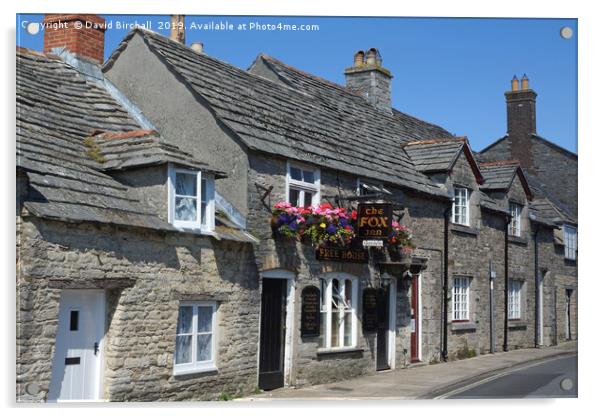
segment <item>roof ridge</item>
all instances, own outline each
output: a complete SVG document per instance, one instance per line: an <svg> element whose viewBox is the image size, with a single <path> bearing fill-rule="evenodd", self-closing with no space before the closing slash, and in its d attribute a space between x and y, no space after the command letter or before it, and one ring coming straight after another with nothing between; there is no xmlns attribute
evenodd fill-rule
<svg viewBox="0 0 602 416"><path fill-rule="evenodd" d="M484 162L480 163L480 166L483 167L505 166L515 166L520 167L520 163L519 161L515 159L510 159L512 160L501 160L488 162Z"/></svg>
<svg viewBox="0 0 602 416"><path fill-rule="evenodd" d="M260 51L260 57L267 60L272 62L283 66L288 69L292 70L317 81L323 82L333 87L343 91L357 97L361 97L361 94L342 85L334 82L327 79L311 73L305 71L290 65L278 59L264 53Z"/></svg>
<svg viewBox="0 0 602 416"><path fill-rule="evenodd" d="M445 138L432 139L422 140L418 140L405 143L404 142L404 146L421 145L441 143L450 142L460 142L467 143L467 137L465 136L457 136L459 137Z"/></svg>

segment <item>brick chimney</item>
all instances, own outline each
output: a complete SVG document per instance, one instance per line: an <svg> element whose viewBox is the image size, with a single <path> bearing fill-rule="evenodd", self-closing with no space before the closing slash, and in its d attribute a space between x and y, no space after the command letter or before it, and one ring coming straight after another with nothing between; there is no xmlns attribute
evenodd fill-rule
<svg viewBox="0 0 602 416"><path fill-rule="evenodd" d="M511 157L520 161L522 166L527 169L533 166L531 148L531 136L536 133L536 100L537 94L533 90L529 88L529 80L525 73L520 82L520 90L518 87L518 80L515 75L511 82L511 90L505 93L507 108L507 134L509 138L511 153Z"/></svg>
<svg viewBox="0 0 602 416"><path fill-rule="evenodd" d="M104 60L104 33L106 29L105 19L97 15L89 14L46 14L44 20L44 53L50 53L53 48L64 48L79 57L97 64L101 64Z"/></svg>
<svg viewBox="0 0 602 416"><path fill-rule="evenodd" d="M171 26L170 37L171 39L185 45L185 19L184 15L171 15Z"/></svg>
<svg viewBox="0 0 602 416"><path fill-rule="evenodd" d="M345 78L347 88L360 93L373 106L380 111L391 113L391 80L393 77L388 69L382 68L382 58L379 52L376 48L372 48L367 51L358 51L354 56L354 63L352 67L345 69Z"/></svg>

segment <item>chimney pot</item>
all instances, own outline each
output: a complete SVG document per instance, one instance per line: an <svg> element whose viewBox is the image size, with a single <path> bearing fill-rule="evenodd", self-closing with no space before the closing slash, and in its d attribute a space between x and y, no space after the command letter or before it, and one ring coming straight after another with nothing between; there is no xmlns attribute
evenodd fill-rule
<svg viewBox="0 0 602 416"><path fill-rule="evenodd" d="M104 33L106 29L106 23L105 19L97 15L91 14L46 14L44 18L45 29L44 34L44 53L51 53L53 48L63 48L79 57L95 63L100 64L104 61Z"/></svg>
<svg viewBox="0 0 602 416"><path fill-rule="evenodd" d="M521 80L521 90L528 90L529 88L529 80L525 73Z"/></svg>
<svg viewBox="0 0 602 416"><path fill-rule="evenodd" d="M354 54L354 67L360 67L364 65L364 59L365 55L363 50L362 52L361 50Z"/></svg>
<svg viewBox="0 0 602 416"><path fill-rule="evenodd" d="M190 48L194 51L200 54L203 53L203 47L204 47L203 43L199 42L193 42L192 44L191 42Z"/></svg>
<svg viewBox="0 0 602 416"><path fill-rule="evenodd" d="M376 65L377 63L377 56L378 52L375 48L371 48L368 52L366 58L366 64L369 65Z"/></svg>
<svg viewBox="0 0 602 416"><path fill-rule="evenodd" d="M511 91L517 91L519 88L519 83L518 79L515 74L511 81Z"/></svg>

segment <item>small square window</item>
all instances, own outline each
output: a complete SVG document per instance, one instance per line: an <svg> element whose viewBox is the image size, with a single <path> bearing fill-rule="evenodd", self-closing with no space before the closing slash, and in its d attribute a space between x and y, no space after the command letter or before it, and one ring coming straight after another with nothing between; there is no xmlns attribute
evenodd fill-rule
<svg viewBox="0 0 602 416"><path fill-rule="evenodd" d="M309 168L295 165L289 162L287 177L287 188L288 202L299 207L317 205L319 202L319 193L320 187L319 170L313 170Z"/></svg>
<svg viewBox="0 0 602 416"><path fill-rule="evenodd" d="M186 169L176 168L170 164L169 171L169 222L175 226L187 229L199 229L211 232L214 228L214 178L210 175L201 175L201 172Z"/></svg>
<svg viewBox="0 0 602 416"><path fill-rule="evenodd" d="M216 370L215 349L215 330L216 302L187 302L179 307L174 360L174 371L176 374L181 373Z"/></svg>

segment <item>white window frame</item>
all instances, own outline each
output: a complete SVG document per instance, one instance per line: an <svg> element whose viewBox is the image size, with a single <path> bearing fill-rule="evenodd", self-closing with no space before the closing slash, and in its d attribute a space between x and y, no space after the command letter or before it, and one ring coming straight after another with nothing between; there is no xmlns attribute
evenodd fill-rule
<svg viewBox="0 0 602 416"><path fill-rule="evenodd" d="M174 375L178 375L202 372L218 371L216 358L217 346L217 322L216 318L217 314L217 302L213 301L187 301L179 303L178 310L178 320L179 318L179 312L181 307L193 307L192 328L191 355L192 359L192 363L186 363L176 364L177 346L177 325L176 328L176 336L173 359L173 371ZM212 325L211 360L205 361L196 361L198 328L198 307L205 307L212 306Z"/></svg>
<svg viewBox="0 0 602 416"><path fill-rule="evenodd" d="M215 198L214 175L204 173L195 170L177 167L170 163L168 166L168 222L178 229L187 230L200 231L211 234L215 231ZM181 221L175 220L175 204L176 174L178 173L196 175L197 185L196 208L197 217L195 221ZM201 213L202 205L203 181L205 184L206 205L205 218L205 223L200 222L202 221Z"/></svg>
<svg viewBox="0 0 602 416"><path fill-rule="evenodd" d="M290 202L290 188L292 187L296 190L300 191L300 198L303 202L305 199L305 191L313 192L312 201L312 206L319 206L321 199L321 186L320 169L318 168L295 162L287 161L286 184L286 201ZM299 181L292 178L290 173L292 167L307 171L312 171L314 175L314 183L312 184L303 181Z"/></svg>
<svg viewBox="0 0 602 416"><path fill-rule="evenodd" d="M509 279L508 302L508 319L512 320L516 320L521 319L522 306L521 299L521 295L523 284L523 280L513 279Z"/></svg>
<svg viewBox="0 0 602 416"><path fill-rule="evenodd" d="M378 191L383 193L387 195L392 195L392 193L387 189L386 189L382 183L376 183L365 180L360 179L362 178L357 178L356 191L356 195L358 196L362 196L361 191L362 193L362 189L364 189L367 187L373 187L378 189Z"/></svg>
<svg viewBox="0 0 602 416"><path fill-rule="evenodd" d="M563 236L565 252L565 258L571 260L576 260L577 248L577 228L566 224L563 227Z"/></svg>
<svg viewBox="0 0 602 416"><path fill-rule="evenodd" d="M452 223L466 226L470 226L470 200L471 192L469 188L460 186L454 186L454 197L451 214L451 219ZM461 217L456 221L456 206L462 207L462 205L456 203L457 197L456 192L462 190L466 192L465 201L465 217L463 222ZM462 196L458 197L462 199Z"/></svg>
<svg viewBox="0 0 602 416"><path fill-rule="evenodd" d="M452 286L452 321L470 321L470 290L471 278L468 276L454 276ZM460 297L463 295L462 290L465 289L466 304L465 308L458 308L457 305L461 303ZM465 282L460 285L456 285L456 280L460 281ZM460 289L460 292L457 292L457 289Z"/></svg>
<svg viewBox="0 0 602 416"><path fill-rule="evenodd" d="M510 202L509 206L509 210L511 215L510 221L508 225L508 233L513 236L520 237L521 233L521 217L523 206L519 204L514 202Z"/></svg>
<svg viewBox="0 0 602 416"><path fill-rule="evenodd" d="M355 276L344 273L332 273L321 277L326 283L325 288L326 292L323 296L322 287L320 283L320 313L326 313L325 333L320 335L324 337L323 346L320 347L321 350L340 350L357 348L357 343L358 319L357 314L359 298L359 279ZM344 319L345 313L351 313L351 345L344 346L345 324L340 325L338 338L340 345L336 346L332 346L332 310L333 304L332 299L333 279L343 283L348 279L351 283L351 299L350 312L342 308L339 312L339 319ZM344 287L339 282L339 291L344 294ZM326 306L323 304L322 299L325 299Z"/></svg>

